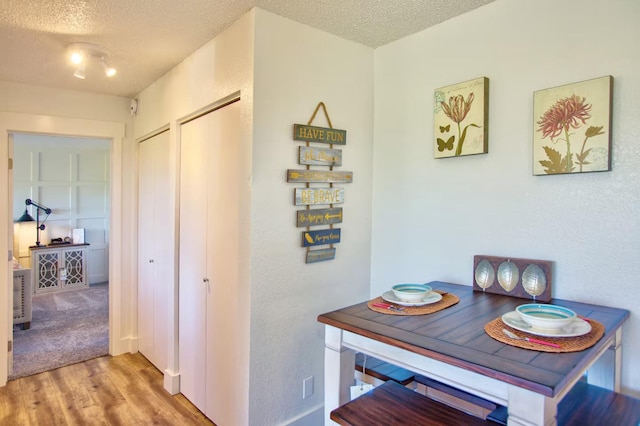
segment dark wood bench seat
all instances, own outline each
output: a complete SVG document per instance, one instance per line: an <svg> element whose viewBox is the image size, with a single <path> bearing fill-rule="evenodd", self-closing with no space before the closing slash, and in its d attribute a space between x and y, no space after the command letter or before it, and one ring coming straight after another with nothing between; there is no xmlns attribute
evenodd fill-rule
<svg viewBox="0 0 640 426"><path fill-rule="evenodd" d="M417 392L430 398L480 418L483 419L493 420L499 424L506 424L506 408L498 405L492 402L429 378L417 374L414 379L417 384Z"/></svg>
<svg viewBox="0 0 640 426"><path fill-rule="evenodd" d="M640 400L638 399L588 384L584 381L579 381L558 405L557 426L587 426L591 425L640 426ZM434 398L446 404L502 425L507 425L507 409L491 402L419 375L415 375L415 380L418 385L418 391L422 390L420 385L442 392ZM468 410L469 406L479 408L480 412L474 409ZM427 396L434 397L427 392ZM445 396L440 399L440 395ZM482 416L485 412L487 416Z"/></svg>
<svg viewBox="0 0 640 426"><path fill-rule="evenodd" d="M414 373L408 370L386 362L370 356L366 356L366 363L365 360L365 355L362 353L356 353L355 370L379 380L383 382L390 380L392 380L405 386L411 384L414 380ZM382 383L373 383L377 385ZM363 372L363 363L364 365L364 373Z"/></svg>
<svg viewBox="0 0 640 426"><path fill-rule="evenodd" d="M394 381L390 380L348 403L341 406L331 412L330 419L341 425L350 426L418 426L441 426L464 425L472 426L479 425L495 425L495 424L470 415L429 398L409 389Z"/></svg>
<svg viewBox="0 0 640 426"><path fill-rule="evenodd" d="M499 406L484 420L411 390L394 381L390 380L356 399L332 411L329 418L341 425L356 426L397 426L408 425L415 426L486 425L507 424L506 407ZM640 400L638 399L588 384L580 380L559 404L557 422L558 426L586 426L595 425L636 426L640 425ZM468 394L455 393L456 397L467 398ZM487 402L477 401L473 402L483 407ZM417 377L418 383L425 378Z"/></svg>
<svg viewBox="0 0 640 426"><path fill-rule="evenodd" d="M563 399L558 407L558 426L565 426L612 425L619 426L636 426L640 424L640 400L635 398L594 386L580 380Z"/></svg>

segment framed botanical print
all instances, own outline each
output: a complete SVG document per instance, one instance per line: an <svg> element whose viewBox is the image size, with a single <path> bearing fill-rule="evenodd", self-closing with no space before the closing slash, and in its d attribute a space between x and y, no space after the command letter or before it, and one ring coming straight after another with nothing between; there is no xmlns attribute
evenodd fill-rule
<svg viewBox="0 0 640 426"><path fill-rule="evenodd" d="M434 93L434 130L435 134L434 141L434 158L441 158L488 153L488 102L489 80L485 76L475 79L436 89Z"/></svg>
<svg viewBox="0 0 640 426"><path fill-rule="evenodd" d="M613 79L610 75L598 78L534 92L533 175L581 173L611 170L611 112Z"/></svg>

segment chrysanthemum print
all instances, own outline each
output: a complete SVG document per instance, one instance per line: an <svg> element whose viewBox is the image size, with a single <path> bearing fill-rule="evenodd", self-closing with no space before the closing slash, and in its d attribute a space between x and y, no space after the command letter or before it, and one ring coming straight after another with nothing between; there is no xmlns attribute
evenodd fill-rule
<svg viewBox="0 0 640 426"><path fill-rule="evenodd" d="M610 75L590 80L534 92L533 175L539 175L577 173L611 170L611 108L613 79Z"/></svg>
<svg viewBox="0 0 640 426"><path fill-rule="evenodd" d="M482 77L476 79L436 89L434 95L434 117L435 127L434 150L434 158L438 158L487 153L488 149L488 117L487 113L488 107L488 78Z"/></svg>

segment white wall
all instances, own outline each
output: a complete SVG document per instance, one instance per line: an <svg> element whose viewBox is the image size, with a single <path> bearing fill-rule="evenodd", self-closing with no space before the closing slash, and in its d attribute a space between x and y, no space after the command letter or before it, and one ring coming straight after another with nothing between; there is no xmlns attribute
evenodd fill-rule
<svg viewBox="0 0 640 426"><path fill-rule="evenodd" d="M373 50L256 8L252 200L251 291L251 399L250 424L276 425L288 423L300 416L299 424L321 424L323 403L324 329L317 321L317 315L367 299L369 290L373 103ZM305 168L298 164L298 147L304 143L293 141L293 123L307 124L319 101L325 102L333 127L347 131L347 145L334 147L343 151L343 165L334 169L354 172L354 183L334 185L345 188L344 222L334 227L342 229L341 243L336 244L336 259L312 264L305 264L305 249L300 246L302 228L296 228L296 210L304 208L293 204L294 188L305 186L286 182L286 169ZM303 379L314 376L314 395L302 400ZM329 127L321 109L312 124Z"/></svg>
<svg viewBox="0 0 640 426"><path fill-rule="evenodd" d="M252 31L253 17L249 12L239 19L221 34L188 57L174 68L139 94L139 107L135 122L135 135L136 139L155 131L165 125L176 126L176 121L197 111L224 97L241 90L242 99L250 102L244 103L248 109L246 114L250 114L252 94L253 60Z"/></svg>
<svg viewBox="0 0 640 426"><path fill-rule="evenodd" d="M45 222L45 230L40 232L41 244L47 245L52 238L72 238L72 228L83 228L85 232L85 242L90 244L87 251L87 265L89 284L108 281L109 189L109 172L110 140L83 138L19 133L14 135L13 204L13 218L19 218L25 210L25 199L29 198L53 210ZM23 238L19 247L14 247L14 254L26 268L30 266L30 254L29 246L33 245L36 237L35 222L20 225L20 233ZM35 219L35 207L27 207ZM26 237L22 227L28 228ZM45 220L41 213L40 219Z"/></svg>
<svg viewBox="0 0 640 426"><path fill-rule="evenodd" d="M472 285L473 255L480 254L554 260L553 297L629 309L632 314L624 329L623 390L640 395L640 369L636 368L640 352L640 294L635 281L640 274L639 246L640 238L640 153L637 142L640 125L640 65L638 52L640 3L633 0L540 0L533 2L500 0L440 25L375 50L375 123L372 280L371 295L378 295L394 283L439 280ZM532 176L533 92L538 90L607 75L614 77L612 172L548 176ZM433 93L436 88L482 76L490 78L489 154L434 160L433 155Z"/></svg>
<svg viewBox="0 0 640 426"><path fill-rule="evenodd" d="M121 97L95 94L40 86L0 81L0 111L7 112L77 118L91 120L114 121L126 123L128 127L132 124L129 108L130 99Z"/></svg>

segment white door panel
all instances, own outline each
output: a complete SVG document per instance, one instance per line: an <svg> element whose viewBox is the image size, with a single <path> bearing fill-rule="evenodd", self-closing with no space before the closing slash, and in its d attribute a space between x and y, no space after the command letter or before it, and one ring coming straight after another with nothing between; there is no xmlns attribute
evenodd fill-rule
<svg viewBox="0 0 640 426"><path fill-rule="evenodd" d="M240 303L249 303L247 293L239 294L237 283L240 259L238 243L240 202L237 187L244 184L242 178L241 155L243 148L240 142L240 103L236 102L182 125L181 134L180 235L180 391L199 408L215 423L221 425L241 424L239 406L243 398L239 393L237 365L240 356L237 341L246 337L237 331L234 321Z"/></svg>
<svg viewBox="0 0 640 426"><path fill-rule="evenodd" d="M171 250L173 244L171 231L172 203L168 197L171 187L170 177L168 176L169 160L169 132L164 132L139 143L139 184L138 235L138 323L139 351L161 370L168 368L170 292L173 288L172 266L173 258Z"/></svg>
<svg viewBox="0 0 640 426"><path fill-rule="evenodd" d="M184 395L201 410L205 412L205 377L206 303L207 287L206 278L207 204L206 185L208 180L205 172L207 168L206 147L207 122L201 118L182 125L181 133L180 209L180 239L179 250L180 254L179 291L179 335L180 391Z"/></svg>

